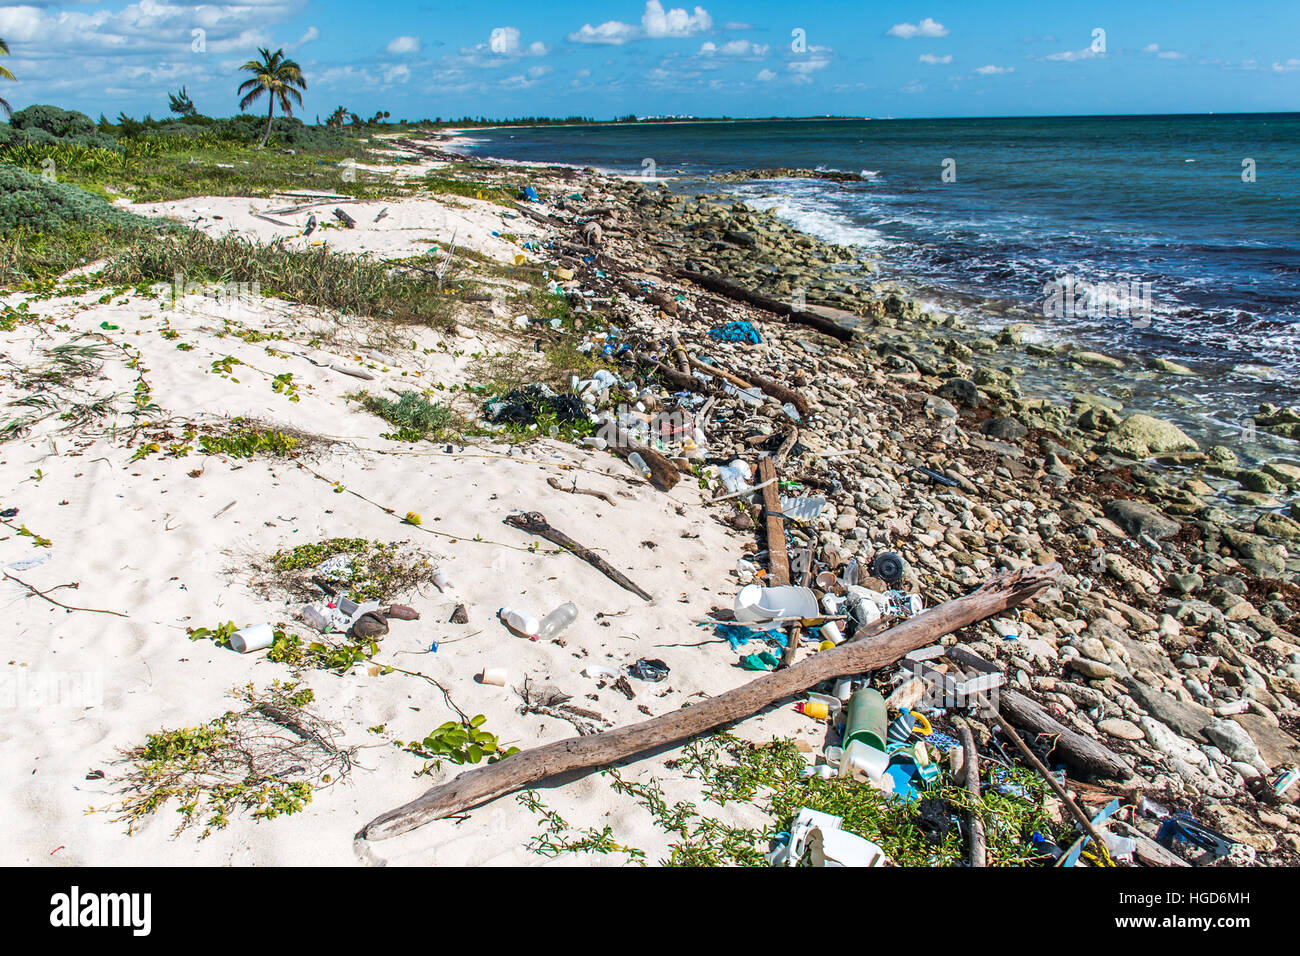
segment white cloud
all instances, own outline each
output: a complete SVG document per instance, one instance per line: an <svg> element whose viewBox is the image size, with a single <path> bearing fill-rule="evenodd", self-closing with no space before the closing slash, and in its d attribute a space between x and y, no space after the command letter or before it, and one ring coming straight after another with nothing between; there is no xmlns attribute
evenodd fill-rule
<svg viewBox="0 0 1300 956"><path fill-rule="evenodd" d="M400 64L386 68L383 76L384 82L389 84L396 83L404 83L408 81L410 77L410 68L405 64Z"/></svg>
<svg viewBox="0 0 1300 956"><path fill-rule="evenodd" d="M924 85L916 81L913 81L901 89L900 92L907 94L918 94L924 91Z"/></svg>
<svg viewBox="0 0 1300 956"><path fill-rule="evenodd" d="M1300 59L1294 58L1290 58L1283 62L1273 62L1271 69L1275 72L1288 72L1300 70Z"/></svg>
<svg viewBox="0 0 1300 956"><path fill-rule="evenodd" d="M570 42L592 44L622 45L639 36L655 39L691 37L713 29L713 17L703 8L697 5L691 13L683 8L671 8L666 10L660 0L647 0L640 27L615 20L606 21L598 26L593 26L589 23L567 36Z"/></svg>
<svg viewBox="0 0 1300 956"><path fill-rule="evenodd" d="M950 31L931 17L925 17L918 25L905 22L896 24L889 29L886 35L904 39L911 39L917 37L933 38L946 37Z"/></svg>
<svg viewBox="0 0 1300 956"><path fill-rule="evenodd" d="M1075 51L1065 51L1048 55L1042 59L1049 61L1071 62L1099 57L1104 57L1105 53L1100 53L1090 47Z"/></svg>
<svg viewBox="0 0 1300 956"><path fill-rule="evenodd" d="M725 43L720 47L711 41L707 41L700 46L699 55L708 56L719 54L727 56L748 57L764 57L770 52L770 46L766 44L755 44L743 38Z"/></svg>
<svg viewBox="0 0 1300 956"><path fill-rule="evenodd" d="M761 82L769 82L774 80L777 78L777 74L771 70L765 68L757 75L756 79Z"/></svg>
<svg viewBox="0 0 1300 956"><path fill-rule="evenodd" d="M386 49L389 54L412 54L418 52L421 48L421 42L419 38L412 36L398 36L389 42Z"/></svg>
<svg viewBox="0 0 1300 956"><path fill-rule="evenodd" d="M822 57L814 57L804 60L793 61L788 64L788 69L795 73L802 74L806 74L818 71L829 65L830 59Z"/></svg>
<svg viewBox="0 0 1300 956"><path fill-rule="evenodd" d="M586 24L579 30L568 35L568 40L575 43L620 45L625 43L636 36L638 31L635 26L617 21L611 20L594 27L590 24Z"/></svg>
<svg viewBox="0 0 1300 956"><path fill-rule="evenodd" d="M953 58L951 54L940 56L933 54L926 53L921 55L918 59L919 62L932 65L937 65L948 64L952 62Z"/></svg>
<svg viewBox="0 0 1300 956"><path fill-rule="evenodd" d="M1014 67L1004 67L993 65L987 65L975 69L975 73L982 75L999 75L1014 72Z"/></svg>
<svg viewBox="0 0 1300 956"><path fill-rule="evenodd" d="M1155 43L1150 43L1141 51L1148 54L1155 54L1158 58L1172 60L1186 59L1188 54L1170 50L1162 50L1159 45Z"/></svg>
<svg viewBox="0 0 1300 956"><path fill-rule="evenodd" d="M642 26L647 36L653 38L676 37L689 37L713 29L713 21L709 13L702 7L695 5L693 13L689 13L683 8L672 8L666 11L659 0L647 0L642 19Z"/></svg>
<svg viewBox="0 0 1300 956"><path fill-rule="evenodd" d="M539 65L529 68L528 75L531 79L536 80L553 72L553 67L546 65Z"/></svg>
<svg viewBox="0 0 1300 956"><path fill-rule="evenodd" d="M311 25L293 47L301 47L319 38L320 32L318 28Z"/></svg>

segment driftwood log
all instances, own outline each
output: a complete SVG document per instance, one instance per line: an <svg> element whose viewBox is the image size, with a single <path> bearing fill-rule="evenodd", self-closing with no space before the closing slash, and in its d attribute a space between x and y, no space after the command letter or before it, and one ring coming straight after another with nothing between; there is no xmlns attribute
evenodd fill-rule
<svg viewBox="0 0 1300 956"><path fill-rule="evenodd" d="M665 381L679 389L706 395L717 393L717 388L704 380L678 370L665 363L643 353L635 353L636 360L649 368L655 370Z"/></svg>
<svg viewBox="0 0 1300 956"><path fill-rule="evenodd" d="M694 272L682 269L674 273L680 278L688 280L702 287L732 300L751 305L787 319L792 322L813 328L842 342L852 341L853 330L840 325L832 320L808 311L798 310L788 303L757 293L723 277Z"/></svg>
<svg viewBox="0 0 1300 956"><path fill-rule="evenodd" d="M552 542L569 551L598 570L621 587L648 601L652 600L651 596L589 548L581 545L567 535L550 525L540 512L524 512L510 515L504 519L504 523L530 534L536 535Z"/></svg>
<svg viewBox="0 0 1300 956"><path fill-rule="evenodd" d="M811 688L823 681L889 666L911 651L935 643L945 635L1027 601L1060 577L1061 565L1053 563L997 576L974 592L913 616L873 639L854 640L815 655L786 669L773 671L742 686L709 699L633 725L587 736L573 737L516 754L504 760L465 772L419 797L372 820L357 835L360 839L377 840L396 836L431 821L458 813L557 774L597 769L654 749L674 744L733 721L748 717L765 707Z"/></svg>
<svg viewBox="0 0 1300 956"><path fill-rule="evenodd" d="M640 455L650 471L649 480L659 490L665 492L671 491L681 480L681 471L671 460L656 450L635 441L621 425L616 425L616 435L617 441L616 448L626 456L636 453Z"/></svg>
<svg viewBox="0 0 1300 956"><path fill-rule="evenodd" d="M1133 769L1126 760L1093 739L1077 732L1055 720L1033 701L1017 692L1003 689L998 695L997 710L1001 717L1015 726L1035 734L1053 738L1053 751L1067 764L1086 775L1125 781L1133 775Z"/></svg>
<svg viewBox="0 0 1300 956"><path fill-rule="evenodd" d="M761 491L764 510L764 524L768 554L768 586L784 586L790 584L790 569L786 545L784 519L780 503L776 469L772 459L765 456L758 461L758 484L765 484Z"/></svg>
<svg viewBox="0 0 1300 956"><path fill-rule="evenodd" d="M963 751L963 775L965 788L978 805L981 801L981 787L979 777L978 753L971 728L967 722L963 720L956 724ZM968 814L968 823L970 838L970 864L974 869L987 867L986 835L979 809L973 809Z"/></svg>
<svg viewBox="0 0 1300 956"><path fill-rule="evenodd" d="M807 419L810 413L810 407L806 399L800 394L776 381L750 373L749 378L753 384L765 393L783 403L788 403L794 406L803 419Z"/></svg>

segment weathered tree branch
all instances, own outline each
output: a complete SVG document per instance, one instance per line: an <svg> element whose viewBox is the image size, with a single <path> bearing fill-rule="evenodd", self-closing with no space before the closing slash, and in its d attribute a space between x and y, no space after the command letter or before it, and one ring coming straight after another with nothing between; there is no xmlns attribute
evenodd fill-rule
<svg viewBox="0 0 1300 956"><path fill-rule="evenodd" d="M914 616L872 640L854 640L815 655L786 669L772 672L731 691L647 721L595 735L570 738L516 754L497 763L471 770L370 821L357 836L374 841L396 836L435 819L446 817L557 774L603 767L647 751L675 743L752 714L773 703L802 692L824 680L861 673L890 665L912 650L934 643L945 635L1027 601L1058 578L1063 568L1056 562L998 576L974 592Z"/></svg>

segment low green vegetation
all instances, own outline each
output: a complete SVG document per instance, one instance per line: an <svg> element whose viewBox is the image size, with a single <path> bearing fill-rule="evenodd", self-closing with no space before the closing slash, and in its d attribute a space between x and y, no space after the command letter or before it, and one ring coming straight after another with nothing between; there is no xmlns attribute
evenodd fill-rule
<svg viewBox="0 0 1300 956"><path fill-rule="evenodd" d="M396 400L361 392L350 394L349 398L359 403L369 412L396 426L398 431L381 436L397 441L414 442L426 439L438 441L460 434L460 419L450 408L430 401L425 397L413 391L404 393Z"/></svg>
<svg viewBox="0 0 1300 956"><path fill-rule="evenodd" d="M287 188L329 190L357 197L387 194L394 188L388 181L354 168L353 162L371 157L369 132L306 125L296 118L280 116L271 121L269 150L256 149L266 121L248 114L221 120L192 113L175 119L138 121L122 115L116 124L101 118L97 125L85 114L40 104L14 114L9 126L0 125L0 161L105 195L125 195L136 201L159 201L197 195L267 195Z"/></svg>
<svg viewBox="0 0 1300 956"><path fill-rule="evenodd" d="M346 776L351 771L353 752L336 746L340 728L313 712L314 695L311 688L277 682L260 692L251 684L232 692L245 706L197 726L148 734L144 744L121 752L127 767L118 784L121 800L106 809L133 834L157 812L173 802L181 820L175 832L202 825L201 839L228 825L233 814L243 812L260 821L301 811L312 799L316 790Z"/></svg>
<svg viewBox="0 0 1300 956"><path fill-rule="evenodd" d="M736 802L756 804L766 812L771 822L761 828L737 826L704 812L694 801L669 802L656 778L643 783L624 779L616 767L606 772L615 791L633 798L672 841L664 866L768 866L767 854L779 832L788 832L801 807L841 816L845 830L878 844L898 866L949 866L962 864L966 851L956 826L936 844L919 827L919 803L885 795L873 787L844 778L806 777L807 760L790 739L755 745L724 733L693 740L676 766L701 783L705 800L720 807ZM989 778L977 803L964 788L945 781L925 791L925 797L946 802L955 814L977 811L985 822L989 866L1022 866L1042 861L1030 838L1035 831L1050 837L1056 829L1046 810L1042 781L1026 771L985 764L985 775L998 774L997 782ZM615 843L611 830L575 830L530 794L520 800L542 816L543 831L530 842L530 849L550 856L562 852L627 853L629 861L640 862L644 852ZM1010 795L1000 792L997 784L1007 785Z"/></svg>
<svg viewBox="0 0 1300 956"><path fill-rule="evenodd" d="M513 210L518 190L514 186L482 182L447 175L447 171L442 169L429 172L422 181L423 190L436 195L453 195L490 201Z"/></svg>
<svg viewBox="0 0 1300 956"><path fill-rule="evenodd" d="M319 640L306 642L297 634L282 627L273 630L273 641L267 653L267 659L296 668L311 668L343 673L357 664L367 664L379 650L377 641L347 637L336 639L323 637ZM393 668L386 665L375 665L377 674L391 673Z"/></svg>
<svg viewBox="0 0 1300 956"><path fill-rule="evenodd" d="M250 424L245 424L245 420L237 418L231 421L235 428L223 434L204 434L197 437L203 452L210 454L221 454L236 458L253 458L259 455L268 455L276 457L290 457L303 441L299 436L277 429L265 428Z"/></svg>
<svg viewBox="0 0 1300 956"><path fill-rule="evenodd" d="M536 790L528 790L516 796L517 803L539 816L542 827L542 831L530 837L527 847L533 852L553 859L563 853L626 854L627 861L646 866L646 854L644 850L618 843L613 839L613 829L608 824L599 831L592 827L576 829L557 812L547 807Z"/></svg>
<svg viewBox="0 0 1300 956"><path fill-rule="evenodd" d="M105 281L133 285L144 283L172 283L178 273L189 282L256 283L264 295L272 295L318 309L332 310L404 324L417 324L448 330L454 327L449 300L436 292L433 280L417 273L396 269L362 256L334 252L322 246L301 251L291 250L278 242L258 243L233 235L216 238L188 230L163 241L136 241L119 250L102 272Z"/></svg>
<svg viewBox="0 0 1300 956"><path fill-rule="evenodd" d="M0 163L0 287L26 287L49 281L108 253L126 242L156 235L160 227L143 218L117 208L103 199L73 186L51 181L21 169Z"/></svg>
<svg viewBox="0 0 1300 956"><path fill-rule="evenodd" d="M191 641L208 639L218 646L229 649L232 645L230 639L233 634L241 628L232 621L228 621L213 628L195 628L187 629L187 635Z"/></svg>
<svg viewBox="0 0 1300 956"><path fill-rule="evenodd" d="M418 589L432 580L434 569L427 553L404 542L382 542L361 538L344 538L340 537L302 545L278 552L254 564L254 585L264 592L286 594L295 600L314 600L320 598L320 590L312 581L312 577L322 577L338 590L357 601L389 600Z"/></svg>
<svg viewBox="0 0 1300 956"><path fill-rule="evenodd" d="M517 747L502 748L497 736L481 729L486 720L485 716L480 714L464 722L450 721L439 726L421 741L404 743L396 740L395 745L409 753L429 761L417 775L425 774L441 768L443 759L459 765L479 763L485 759L489 763L494 763L519 752Z"/></svg>

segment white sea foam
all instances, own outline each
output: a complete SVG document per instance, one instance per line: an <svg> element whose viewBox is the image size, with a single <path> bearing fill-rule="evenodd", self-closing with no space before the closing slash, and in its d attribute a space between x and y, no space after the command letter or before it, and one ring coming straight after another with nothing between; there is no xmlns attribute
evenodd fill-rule
<svg viewBox="0 0 1300 956"><path fill-rule="evenodd" d="M813 192L784 190L760 193L749 187L741 187L735 191L751 206L772 212L798 229L824 241L872 250L877 250L888 245L888 241L879 230L852 222L829 203L820 189Z"/></svg>

